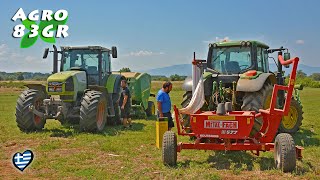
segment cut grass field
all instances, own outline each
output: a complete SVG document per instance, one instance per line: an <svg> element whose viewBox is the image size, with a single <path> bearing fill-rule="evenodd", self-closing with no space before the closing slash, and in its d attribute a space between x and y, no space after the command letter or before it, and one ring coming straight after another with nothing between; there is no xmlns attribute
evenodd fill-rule
<svg viewBox="0 0 320 180"><path fill-rule="evenodd" d="M155 120L134 120L132 130L122 130L120 126L108 126L102 133L96 134L78 132L78 126L70 127L62 127L58 121L48 120L43 131L34 133L23 133L17 128L15 120L15 108L18 91L11 92L9 88L0 92L0 179L19 179L23 178L54 179L320 179L320 128L319 117L320 89L305 88L301 93L301 97L304 107L304 120L300 131L294 137L296 144L304 147L302 162L298 162L296 171L292 173L284 173L274 168L273 152L266 152L257 157L248 152L222 152L187 150L178 153L178 162L177 167L167 167L162 164L161 153L155 146ZM15 152L23 152L28 149L34 152L35 158L29 167L22 173L13 166L11 158ZM170 95L174 104L180 104L183 92L181 88L181 82L174 83L174 88ZM152 92L156 93L162 82L154 82ZM178 141L189 141L186 137L182 138L178 136Z"/></svg>

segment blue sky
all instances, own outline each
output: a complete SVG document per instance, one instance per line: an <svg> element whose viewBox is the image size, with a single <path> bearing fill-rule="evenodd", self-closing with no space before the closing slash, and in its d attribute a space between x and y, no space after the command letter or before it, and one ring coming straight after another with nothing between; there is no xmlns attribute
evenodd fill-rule
<svg viewBox="0 0 320 180"><path fill-rule="evenodd" d="M221 39L227 38L232 40L253 39L262 41L274 48L282 46L289 48L292 54L300 57L303 64L314 66L320 66L319 55L320 43L320 1L299 1L295 0L279 1L274 0L264 1L245 0L241 1L234 1L228 0L224 1L202 0L203 1L180 0L144 1L140 0L132 1L98 1L94 0L86 1L8 1L0 0L0 71L29 71L52 72L52 58L42 60L43 49L52 45L43 42L39 39L31 48L19 49L20 39L12 37L13 27L20 22L10 21L13 15L21 7L27 14L36 9L41 10L47 9L55 11L61 9L68 10L69 16L67 24L69 28L69 37L57 39L56 45L60 46L67 45L98 45L109 47L114 45L118 47L118 59L112 60L113 71L123 67L129 67L134 70L142 70L179 64L185 64L191 62L194 50L199 58L206 58L208 43Z"/></svg>

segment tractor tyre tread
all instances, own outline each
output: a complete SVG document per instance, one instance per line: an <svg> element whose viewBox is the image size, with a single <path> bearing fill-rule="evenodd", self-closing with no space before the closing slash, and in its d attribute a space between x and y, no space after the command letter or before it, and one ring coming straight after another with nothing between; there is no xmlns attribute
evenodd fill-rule
<svg viewBox="0 0 320 180"><path fill-rule="evenodd" d="M263 106L268 95L272 94L273 88L272 84L268 82L263 85L263 86L259 91L255 92L246 92L243 98L243 103L241 107L242 110L245 111L252 111L259 112L259 109L263 109L264 108ZM263 123L263 119L261 118L255 118L254 126L253 127L250 133L250 136L252 136L256 134L261 128Z"/></svg>
<svg viewBox="0 0 320 180"><path fill-rule="evenodd" d="M192 96L192 92L190 91L186 91L183 96L183 102L182 100L181 106L184 108L188 106L191 100ZM190 119L189 115L185 114L182 114L182 118L185 120L184 125L185 126L187 127L190 126Z"/></svg>
<svg viewBox="0 0 320 180"><path fill-rule="evenodd" d="M291 135L287 133L281 133L277 135L275 141L275 153L274 151L275 156L275 160L276 168L280 169L284 172L291 172L295 169L296 165L296 153L295 144L293 139ZM276 162L276 157L278 153L278 149L279 151L280 150L279 154L280 156L280 162ZM276 147L279 146L281 147L279 149Z"/></svg>
<svg viewBox="0 0 320 180"><path fill-rule="evenodd" d="M103 101L107 101L103 93L98 91L92 91L87 91L83 97L81 104L80 111L80 120L79 122L80 126L80 130L83 131L89 132L102 131L106 123L106 110L105 112L104 116L105 115L103 124L99 127L98 127L96 118L97 118L99 102Z"/></svg>
<svg viewBox="0 0 320 180"><path fill-rule="evenodd" d="M162 149L162 158L164 165L173 166L175 166L177 162L177 138L176 134L172 131L166 131L163 136Z"/></svg>
<svg viewBox="0 0 320 180"><path fill-rule="evenodd" d="M28 89L24 91L23 91L18 98L16 106L16 113L15 113L17 125L21 131L26 132L30 132L34 131L41 130L44 128L45 123L45 119L41 119L41 121L39 124L35 124L34 119L34 115L33 113L29 111L29 106L32 105L37 98L41 98L44 99L44 94L37 90L32 89Z"/></svg>

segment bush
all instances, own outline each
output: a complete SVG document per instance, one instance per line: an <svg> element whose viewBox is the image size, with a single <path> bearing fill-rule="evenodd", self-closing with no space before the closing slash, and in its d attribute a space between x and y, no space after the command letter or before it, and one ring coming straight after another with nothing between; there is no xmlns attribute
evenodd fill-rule
<svg viewBox="0 0 320 180"><path fill-rule="evenodd" d="M170 78L171 81L182 81L186 79L186 76L181 76L177 74L173 74L175 75L171 75Z"/></svg>
<svg viewBox="0 0 320 180"><path fill-rule="evenodd" d="M168 81L169 79L165 76L153 76L155 75L151 76L152 81Z"/></svg>
<svg viewBox="0 0 320 180"><path fill-rule="evenodd" d="M320 81L320 73L314 73L309 77L316 81Z"/></svg>
<svg viewBox="0 0 320 180"><path fill-rule="evenodd" d="M120 69L119 72L131 72L130 68L126 67L124 67Z"/></svg>
<svg viewBox="0 0 320 180"><path fill-rule="evenodd" d="M304 78L300 77L301 78L297 77L295 84L300 84L304 86L304 87L319 88L320 88L320 82L318 81L314 81L312 78L308 77L302 77ZM287 76L286 80L286 84L288 84L289 79Z"/></svg>

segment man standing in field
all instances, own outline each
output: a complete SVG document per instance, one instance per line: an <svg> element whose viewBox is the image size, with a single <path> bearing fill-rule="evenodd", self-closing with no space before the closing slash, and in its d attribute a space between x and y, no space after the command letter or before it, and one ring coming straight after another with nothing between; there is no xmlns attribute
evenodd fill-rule
<svg viewBox="0 0 320 180"><path fill-rule="evenodd" d="M163 117L167 117L168 119L168 130L171 130L172 127L174 127L174 124L171 113L171 102L169 94L172 89L172 83L168 81L164 83L163 84L162 89L159 90L157 96L156 100L157 98L158 115L160 118Z"/></svg>
<svg viewBox="0 0 320 180"><path fill-rule="evenodd" d="M131 97L130 92L127 86L127 82L126 80L122 80L121 83L122 90L120 98L119 105L121 108L121 116L124 128L127 128L132 126L131 123L130 113L131 105Z"/></svg>

